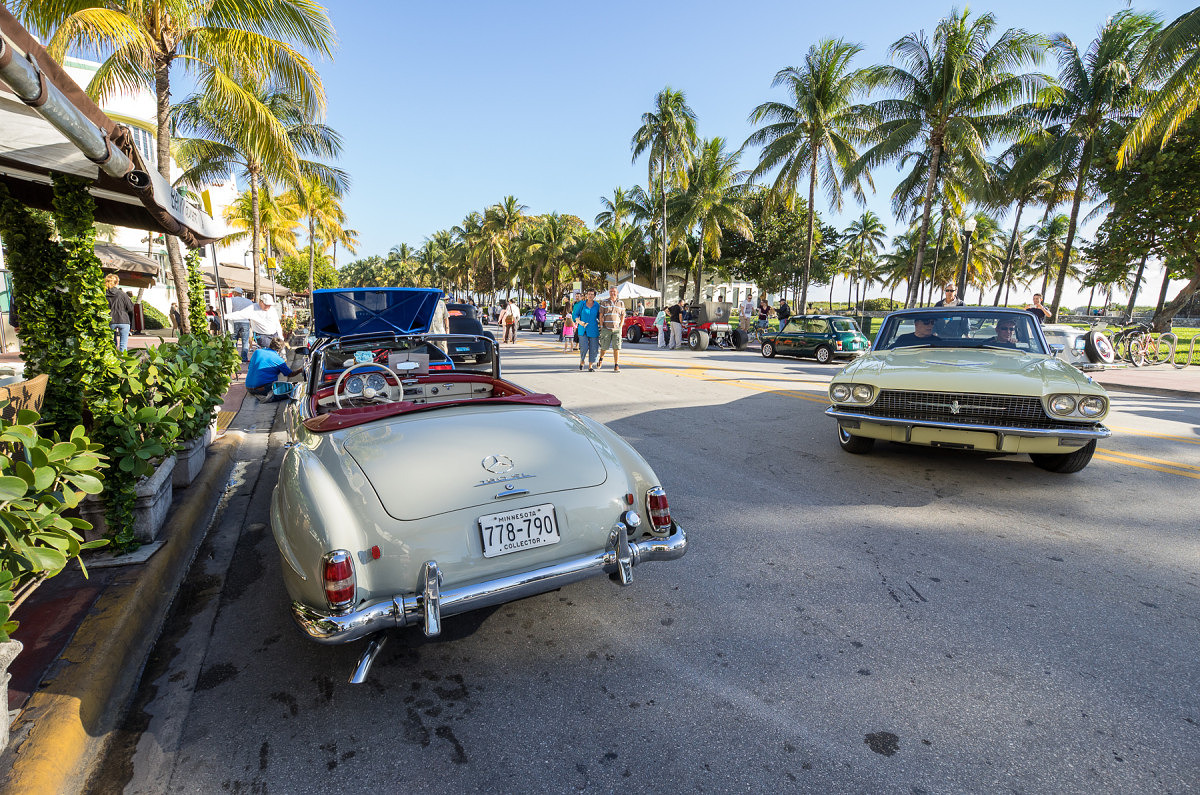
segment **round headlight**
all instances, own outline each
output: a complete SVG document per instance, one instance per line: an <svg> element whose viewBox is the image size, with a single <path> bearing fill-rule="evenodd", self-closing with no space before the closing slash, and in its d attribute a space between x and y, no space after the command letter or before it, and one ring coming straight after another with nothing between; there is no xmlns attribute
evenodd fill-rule
<svg viewBox="0 0 1200 795"><path fill-rule="evenodd" d="M1061 415L1068 415L1074 411L1076 403L1074 398L1069 395L1055 395L1050 400L1049 405L1052 412Z"/></svg>
<svg viewBox="0 0 1200 795"><path fill-rule="evenodd" d="M855 400L861 402L869 402L872 396L872 387L865 385L855 385L852 393Z"/></svg>
<svg viewBox="0 0 1200 795"><path fill-rule="evenodd" d="M834 401L841 402L847 401L851 396L851 387L845 384L837 384L831 387L830 393Z"/></svg>
<svg viewBox="0 0 1200 795"><path fill-rule="evenodd" d="M1078 407L1081 414L1090 417L1095 417L1100 415L1106 410L1106 402L1103 397L1095 396L1083 397L1079 402Z"/></svg>

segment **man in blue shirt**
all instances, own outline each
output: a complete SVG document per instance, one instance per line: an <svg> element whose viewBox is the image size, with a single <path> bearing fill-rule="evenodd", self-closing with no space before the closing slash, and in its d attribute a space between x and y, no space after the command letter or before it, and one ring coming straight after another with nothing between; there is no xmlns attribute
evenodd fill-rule
<svg viewBox="0 0 1200 795"><path fill-rule="evenodd" d="M293 371L287 364L282 355L286 349L284 340L275 338L269 346L256 349L250 359L246 376L246 387L248 392L255 395L266 395L271 393L272 385L280 374L290 378L301 373L300 369Z"/></svg>

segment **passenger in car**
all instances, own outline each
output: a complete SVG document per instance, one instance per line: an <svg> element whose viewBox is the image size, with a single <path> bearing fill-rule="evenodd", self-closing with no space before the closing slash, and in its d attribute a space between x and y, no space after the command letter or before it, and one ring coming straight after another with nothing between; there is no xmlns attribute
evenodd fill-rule
<svg viewBox="0 0 1200 795"><path fill-rule="evenodd" d="M892 343L891 348L925 345L931 344L939 339L934 332L934 318L918 318L914 320L915 331L907 334L901 335Z"/></svg>
<svg viewBox="0 0 1200 795"><path fill-rule="evenodd" d="M985 344L1016 348L1017 346L1016 331L1016 321L1009 319L1002 319L997 323L996 330L996 335L990 339L985 340Z"/></svg>

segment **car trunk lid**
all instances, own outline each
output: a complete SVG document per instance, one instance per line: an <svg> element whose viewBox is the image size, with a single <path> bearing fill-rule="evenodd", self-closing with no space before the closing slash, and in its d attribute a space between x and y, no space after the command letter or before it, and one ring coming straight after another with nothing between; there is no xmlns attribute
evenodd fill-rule
<svg viewBox="0 0 1200 795"><path fill-rule="evenodd" d="M343 446L364 471L387 513L398 520L415 520L466 507L489 506L502 511L507 493L534 495L599 485L607 480L607 470L592 443L588 429L571 415L558 409L505 407L490 410L464 406L371 424L348 432Z"/></svg>

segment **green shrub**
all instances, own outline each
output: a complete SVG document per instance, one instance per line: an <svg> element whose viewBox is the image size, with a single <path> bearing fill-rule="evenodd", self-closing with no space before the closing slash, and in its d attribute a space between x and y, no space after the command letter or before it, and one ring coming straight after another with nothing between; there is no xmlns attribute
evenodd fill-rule
<svg viewBox="0 0 1200 795"><path fill-rule="evenodd" d="M902 302L886 298L873 298L863 301L863 307L864 311L891 311L904 307Z"/></svg>
<svg viewBox="0 0 1200 795"><path fill-rule="evenodd" d="M63 517L64 510L76 508L85 495L101 492L101 481L97 474L104 456L97 453L101 446L91 443L80 425L74 428L68 441L62 441L56 433L51 439L41 435L37 426L39 415L34 411L20 410L12 423L0 417L0 524L5 540L0 546L0 641L6 641L18 625L10 619L15 590L32 581L55 576L84 550L105 545L107 540L85 542L82 533L92 527L86 520ZM0 409L7 405L7 401L0 401Z"/></svg>
<svg viewBox="0 0 1200 795"><path fill-rule="evenodd" d="M169 328L170 324L168 319L164 314L148 303L143 301L141 304L143 312L144 323L147 330L157 330Z"/></svg>

